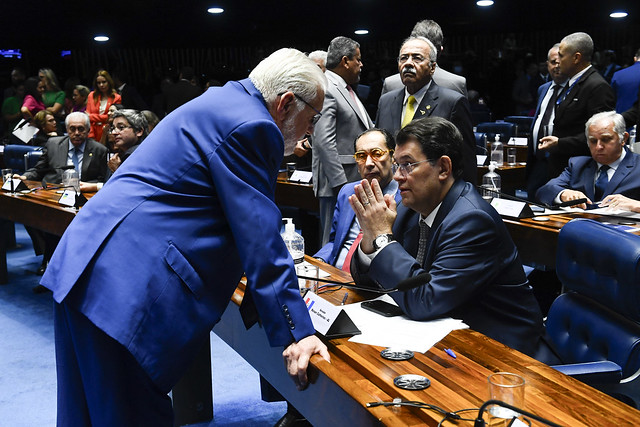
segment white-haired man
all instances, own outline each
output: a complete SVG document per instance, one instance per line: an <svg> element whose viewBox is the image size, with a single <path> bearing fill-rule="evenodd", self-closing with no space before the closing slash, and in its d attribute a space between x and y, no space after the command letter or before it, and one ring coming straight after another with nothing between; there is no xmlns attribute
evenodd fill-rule
<svg viewBox="0 0 640 427"><path fill-rule="evenodd" d="M243 315L257 313L273 346L287 346L283 354L287 368L299 388L306 386L306 366L311 355L318 353L328 360L327 348L317 337L299 292L293 263L279 234L281 215L274 202L275 180L283 154L291 154L296 143L317 122L323 101L326 79L316 64L294 49L280 49L261 62L245 80L228 82L224 87L214 88L178 109L155 130L76 217L64 235L41 283L53 291L55 306L56 352L58 371L58 425L130 426L137 425L172 426L172 408L168 393L187 368L227 306L243 272L249 280L243 303Z"/></svg>

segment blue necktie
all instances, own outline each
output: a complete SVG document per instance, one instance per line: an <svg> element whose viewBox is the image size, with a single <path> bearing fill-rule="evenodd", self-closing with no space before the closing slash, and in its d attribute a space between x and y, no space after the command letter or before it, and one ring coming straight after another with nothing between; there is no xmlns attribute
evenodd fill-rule
<svg viewBox="0 0 640 427"><path fill-rule="evenodd" d="M79 173L80 173L79 166L78 149L74 147L72 150L72 160L75 170Z"/></svg>
<svg viewBox="0 0 640 427"><path fill-rule="evenodd" d="M607 172L610 167L607 165L603 165L599 168L600 173L595 183L595 198L594 202L600 201L602 198L606 187L609 181Z"/></svg>

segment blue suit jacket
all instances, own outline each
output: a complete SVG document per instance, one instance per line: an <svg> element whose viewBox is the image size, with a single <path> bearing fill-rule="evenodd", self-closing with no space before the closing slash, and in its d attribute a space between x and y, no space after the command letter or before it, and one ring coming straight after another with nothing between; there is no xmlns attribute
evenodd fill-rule
<svg viewBox="0 0 640 427"><path fill-rule="evenodd" d="M467 98L455 91L441 87L432 81L420 104L416 109L413 120L431 116L444 118L452 122L459 130L463 138L462 148L464 168L463 177L468 182L475 183L477 179L477 169L475 153L475 140L469 104ZM400 128L404 101L404 87L387 93L380 98L376 120L376 126L387 130L395 135Z"/></svg>
<svg viewBox="0 0 640 427"><path fill-rule="evenodd" d="M477 192L471 184L457 180L444 198L431 228L427 245L425 267L432 277L429 283L409 291L390 294L408 316L416 320L427 320L447 316L461 319L473 329L527 354L534 354L542 330L542 315L523 270L517 250L500 216ZM397 243L392 243L383 248L372 261L368 271L364 271L354 255L350 270L358 286L380 286L387 289L395 287L400 281L426 271L416 262L419 236L418 213L401 205L392 230Z"/></svg>
<svg viewBox="0 0 640 427"><path fill-rule="evenodd" d="M537 191L536 197L539 201L550 205L558 194L565 189L570 189L583 192L591 201L596 202L594 185L597 168L597 164L589 155L570 158L568 167L557 177L551 180ZM612 194L620 194L633 199L640 200L640 156L627 150L626 155L619 165L604 191L603 197Z"/></svg>
<svg viewBox="0 0 640 427"><path fill-rule="evenodd" d="M355 217L355 213L351 207L348 198L354 194L354 187L361 182L361 180L349 183L342 187L338 195L336 206L333 218L329 242L320 249L313 257L324 259L329 264L334 265L348 235L352 222ZM396 192L395 197L396 203L400 203L401 199L399 192Z"/></svg>
<svg viewBox="0 0 640 427"><path fill-rule="evenodd" d="M621 114L631 108L638 99L637 95L640 88L640 62L635 62L634 64L626 68L620 70L615 73L611 81L611 85L616 93L617 100L616 105L616 111Z"/></svg>
<svg viewBox="0 0 640 427"><path fill-rule="evenodd" d="M179 378L225 309L243 273L247 275L248 291L244 299L253 301L272 345L285 345L315 332L298 289L293 262L280 236L281 215L274 201L277 172L283 157L283 137L268 111L260 93L248 79L214 88L169 114L122 165L104 187L80 211L63 236L41 283L52 290L55 301L64 301L81 312L100 328L127 348L161 390L168 391Z"/></svg>

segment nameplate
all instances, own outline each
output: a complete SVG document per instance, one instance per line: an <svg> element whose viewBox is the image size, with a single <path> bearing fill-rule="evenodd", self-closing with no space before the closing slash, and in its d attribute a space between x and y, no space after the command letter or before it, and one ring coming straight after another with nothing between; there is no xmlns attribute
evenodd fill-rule
<svg viewBox="0 0 640 427"><path fill-rule="evenodd" d="M530 218L534 216L533 212L527 203L523 202L499 198L492 198L491 204L500 215L513 218Z"/></svg>
<svg viewBox="0 0 640 427"><path fill-rule="evenodd" d="M486 159L487 159L487 155L476 155L476 158L477 166L481 166L485 165Z"/></svg>
<svg viewBox="0 0 640 427"><path fill-rule="evenodd" d="M21 180L17 178L13 178L10 180L5 181L3 185L2 186L2 190L4 190L10 192L15 192L19 191L28 190L28 188L25 183Z"/></svg>
<svg viewBox="0 0 640 427"><path fill-rule="evenodd" d="M65 189L62 194L58 201L59 204L66 206L79 208L83 206L87 201L86 197L80 193L76 193L75 189Z"/></svg>
<svg viewBox="0 0 640 427"><path fill-rule="evenodd" d="M311 171L307 171L295 170L289 179L289 181L293 182L297 182L301 183L308 184L311 182L312 178L312 173Z"/></svg>
<svg viewBox="0 0 640 427"><path fill-rule="evenodd" d="M361 332L355 325L344 310L340 307L335 306L317 295L310 290L304 295L304 300L306 305L314 327L316 331L327 338L335 338L348 337L361 334Z"/></svg>
<svg viewBox="0 0 640 427"><path fill-rule="evenodd" d="M507 145L523 146L527 146L528 145L528 141L526 137L511 137L509 140Z"/></svg>

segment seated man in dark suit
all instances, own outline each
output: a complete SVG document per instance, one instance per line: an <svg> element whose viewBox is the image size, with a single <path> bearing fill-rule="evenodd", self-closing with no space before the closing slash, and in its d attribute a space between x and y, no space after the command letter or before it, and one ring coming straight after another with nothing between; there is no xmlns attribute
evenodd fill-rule
<svg viewBox="0 0 640 427"><path fill-rule="evenodd" d="M462 137L454 125L442 118L431 117L412 122L398 132L394 157L394 179L398 182L402 203L398 207L391 196L383 196L378 183L374 180L372 186L365 179L356 188L350 202L363 231L362 241L351 262L351 271L357 286L393 288L403 280L428 272L432 279L412 290L390 294L406 315L414 320L428 320L446 316L462 319L471 328L522 352L534 355L542 332L542 315L526 277L516 248L500 216L478 193L472 185L462 180Z"/></svg>
<svg viewBox="0 0 640 427"><path fill-rule="evenodd" d="M61 183L64 167L73 165L78 172L81 182L103 182L105 178L107 169L107 148L94 140L88 137L89 129L89 116L82 112L69 113L65 120L65 124L68 136L50 138L45 145L42 155L34 167L24 172L20 178L24 180L44 180L48 183Z"/></svg>
<svg viewBox="0 0 640 427"><path fill-rule="evenodd" d="M581 156L570 158L568 167L557 177L551 180L537 191L536 198L543 203L550 204L586 198L587 202L576 205L586 210L590 205L595 205L609 195L618 194L634 199L640 199L640 156L629 151L624 147L629 135L625 130L625 122L623 117L614 111L594 114L586 123L586 135L591 156Z"/></svg>
<svg viewBox="0 0 640 427"><path fill-rule="evenodd" d="M389 132L383 129L373 128L362 132L355 140L355 156L358 170L361 178L371 182L374 178L378 180L384 194L395 196L396 202L400 202L400 197L397 191L399 185L393 180L392 163L392 158L395 146L394 138ZM353 253L351 249L355 242L360 243L360 227L354 212L349 205L348 198L354 194L354 187L361 181L356 181L344 185L339 192L336 207L334 213L329 242L320 249L314 256L330 264L348 271L350 258Z"/></svg>

